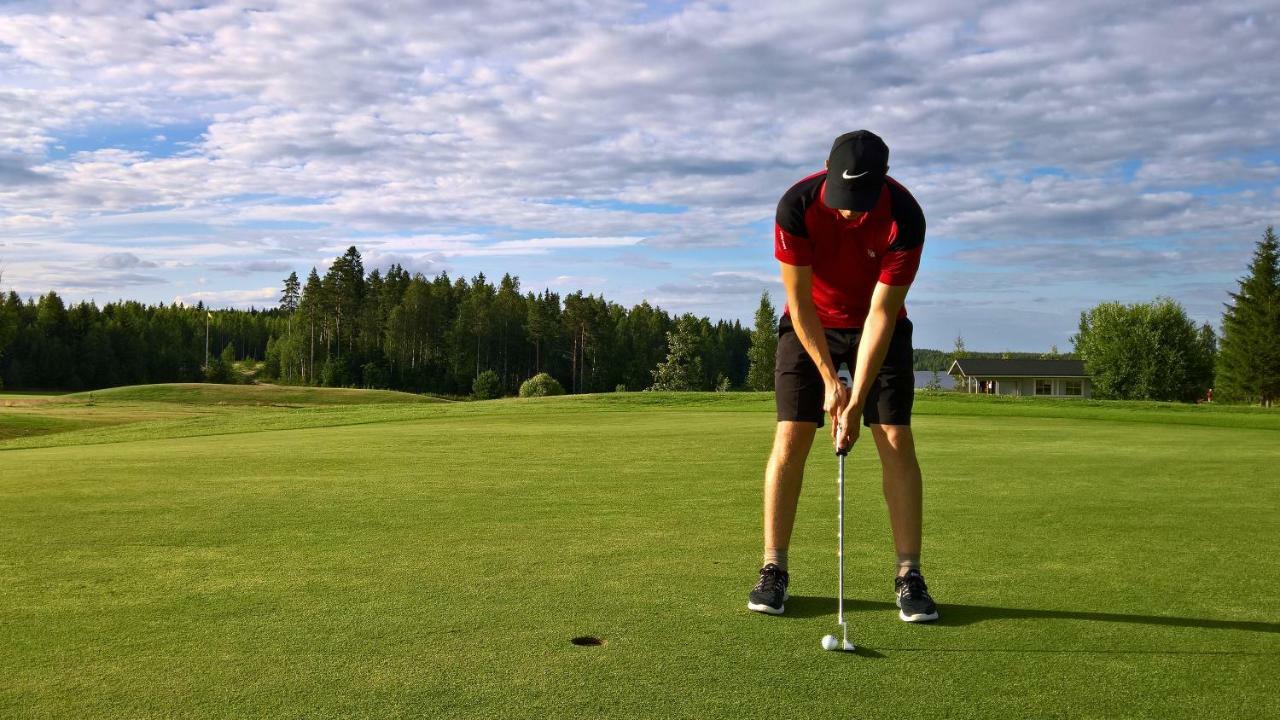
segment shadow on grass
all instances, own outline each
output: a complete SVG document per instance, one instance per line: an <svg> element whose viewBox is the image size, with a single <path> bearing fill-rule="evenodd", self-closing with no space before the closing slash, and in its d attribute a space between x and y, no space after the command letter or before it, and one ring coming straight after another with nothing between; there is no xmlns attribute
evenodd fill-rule
<svg viewBox="0 0 1280 720"><path fill-rule="evenodd" d="M856 645L856 649L850 654L861 657L877 659L884 659L888 657L874 649L861 645Z"/></svg>
<svg viewBox="0 0 1280 720"><path fill-rule="evenodd" d="M1021 619L1065 619L1164 626L1270 633L1280 633L1280 623L1252 621L1239 621L1067 610L1050 610L953 604L947 603L939 605L940 619L930 625L951 626L965 626L988 620ZM786 602L786 617L808 618L834 614L837 602L834 597L792 596ZM896 605L889 602L845 599L845 613L897 611Z"/></svg>

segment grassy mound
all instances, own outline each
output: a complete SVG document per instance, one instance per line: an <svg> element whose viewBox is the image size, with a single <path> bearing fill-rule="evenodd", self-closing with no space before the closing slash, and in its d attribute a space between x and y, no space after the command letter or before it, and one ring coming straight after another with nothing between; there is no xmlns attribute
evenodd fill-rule
<svg viewBox="0 0 1280 720"><path fill-rule="evenodd" d="M29 414L8 413L0 412L0 442L18 438L24 438L72 431L94 426L94 423L63 418Z"/></svg>
<svg viewBox="0 0 1280 720"><path fill-rule="evenodd" d="M233 385L198 383L172 383L119 387L78 393L62 396L61 401L78 403L89 402L157 402L196 405L334 405L442 402L440 398L396 391L273 385L269 384Z"/></svg>

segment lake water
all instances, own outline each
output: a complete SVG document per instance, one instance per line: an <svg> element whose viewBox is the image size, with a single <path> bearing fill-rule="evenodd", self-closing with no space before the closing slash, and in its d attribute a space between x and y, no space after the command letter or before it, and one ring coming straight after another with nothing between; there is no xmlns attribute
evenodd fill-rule
<svg viewBox="0 0 1280 720"><path fill-rule="evenodd" d="M929 385L934 376L933 371L914 371L914 381L916 389L922 389ZM949 375L944 372L940 371L937 374L938 381L942 388L946 390L954 389L955 385L954 379ZM846 385L851 385L852 379L846 366L842 365L838 372L839 377L843 380Z"/></svg>
<svg viewBox="0 0 1280 720"><path fill-rule="evenodd" d="M922 389L929 385L934 376L934 371L914 371L915 383L916 389ZM938 381L942 388L948 390L953 389L955 385L952 377L944 372L940 371L937 374Z"/></svg>

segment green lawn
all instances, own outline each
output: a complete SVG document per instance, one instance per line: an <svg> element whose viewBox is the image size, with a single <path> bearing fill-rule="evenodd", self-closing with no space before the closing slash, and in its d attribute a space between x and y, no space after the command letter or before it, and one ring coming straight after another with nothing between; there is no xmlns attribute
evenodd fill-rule
<svg viewBox="0 0 1280 720"><path fill-rule="evenodd" d="M274 385L270 384L230 385L198 383L171 383L165 384L116 387L104 390L88 391L63 396L62 401L76 403L93 401L120 402L164 402L203 405L285 405L374 404L439 402L439 398L395 391Z"/></svg>
<svg viewBox="0 0 1280 720"><path fill-rule="evenodd" d="M35 390L24 390L18 391L0 390L0 400L35 398L45 398L68 394L63 391Z"/></svg>
<svg viewBox="0 0 1280 720"><path fill-rule="evenodd" d="M66 432L92 426L94 424L78 419L70 419L31 413L6 412L0 411L0 442L14 438L23 438L55 433Z"/></svg>
<svg viewBox="0 0 1280 720"><path fill-rule="evenodd" d="M855 656L822 652L817 640L834 629L834 457L821 447L812 454L792 552L793 598L780 619L747 612L744 599L758 569L761 475L774 423L768 394L629 394L470 403L331 404L292 408L98 394L92 405L71 398L27 409L28 417L115 412L130 422L1 440L0 449L0 717L584 717L922 717L1263 717L1278 695L1280 563L1272 549L1280 533L1280 414L1243 409L921 396L915 427L926 477L926 571L943 616L935 626L906 626L892 607L892 556L877 467L864 445L850 457L847 568ZM576 634L604 637L602 647L573 647Z"/></svg>

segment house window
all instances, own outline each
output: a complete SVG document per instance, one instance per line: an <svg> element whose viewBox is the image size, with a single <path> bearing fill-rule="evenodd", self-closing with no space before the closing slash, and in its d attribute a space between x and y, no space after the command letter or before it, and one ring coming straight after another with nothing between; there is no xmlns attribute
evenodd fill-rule
<svg viewBox="0 0 1280 720"><path fill-rule="evenodd" d="M1075 380L1069 379L1064 381L1064 394L1070 396L1082 396L1082 380L1076 379Z"/></svg>
<svg viewBox="0 0 1280 720"><path fill-rule="evenodd" d="M1053 395L1053 385L1051 380L1045 379L1037 379L1035 382L1035 395Z"/></svg>

